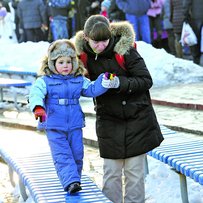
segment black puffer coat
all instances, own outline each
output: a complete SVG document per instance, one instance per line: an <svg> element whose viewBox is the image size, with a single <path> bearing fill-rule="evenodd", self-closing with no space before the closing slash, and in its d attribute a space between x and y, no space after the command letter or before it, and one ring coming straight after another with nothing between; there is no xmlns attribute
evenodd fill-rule
<svg viewBox="0 0 203 203"><path fill-rule="evenodd" d="M81 30L76 36L76 47L79 55L84 51L88 56L87 66L90 77L91 80L95 80L99 74L107 71L116 74L120 80L120 88L108 90L108 92L96 98L96 129L98 138L100 154L102 158L118 159L122 159L131 157L145 153L160 145L163 139L151 102L149 91L152 85L152 79L143 59L133 46L133 43L135 38L133 28L127 22L111 23L112 33L112 38L107 48L100 54L95 59L95 54L89 46L83 39ZM115 53L124 54L126 71L119 66L115 58Z"/></svg>

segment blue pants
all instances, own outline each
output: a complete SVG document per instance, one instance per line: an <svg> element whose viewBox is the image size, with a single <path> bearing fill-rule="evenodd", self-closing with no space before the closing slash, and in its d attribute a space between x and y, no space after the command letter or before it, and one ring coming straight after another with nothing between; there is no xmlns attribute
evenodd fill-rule
<svg viewBox="0 0 203 203"><path fill-rule="evenodd" d="M203 25L203 19L192 19L191 22L191 26L197 38L197 42L199 42L195 45L190 47L191 53L191 54L193 57L193 62L199 65L200 64L201 54L201 41L202 39L203 40L202 38L201 40L201 30Z"/></svg>
<svg viewBox="0 0 203 203"><path fill-rule="evenodd" d="M137 16L129 14L126 14L126 20L127 20L134 26L134 30L136 34L136 41L140 41L141 40L147 43L151 44L150 28L149 17L146 15L141 16Z"/></svg>
<svg viewBox="0 0 203 203"><path fill-rule="evenodd" d="M50 27L52 34L53 41L57 40L58 39L67 39L69 38L68 29L68 18L64 16L57 16L55 17L54 17L50 23Z"/></svg>
<svg viewBox="0 0 203 203"><path fill-rule="evenodd" d="M71 132L56 130L47 130L46 132L53 159L57 174L64 189L65 191L69 185L74 182L79 182L80 184L83 164L84 150L83 142L82 137L82 129L75 129L77 130L69 131Z"/></svg>

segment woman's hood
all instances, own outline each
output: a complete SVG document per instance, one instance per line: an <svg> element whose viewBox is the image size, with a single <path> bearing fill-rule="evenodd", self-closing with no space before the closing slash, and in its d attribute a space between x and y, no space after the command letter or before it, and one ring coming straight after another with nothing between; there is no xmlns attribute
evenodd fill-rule
<svg viewBox="0 0 203 203"><path fill-rule="evenodd" d="M135 33L133 27L130 23L126 21L121 21L123 22L115 22L110 24L110 28L111 30L112 36L119 37L120 37L119 41L116 44L114 48L114 51L119 54L122 55L126 54L130 48L131 47L133 46L134 48L135 37ZM84 35L83 31L80 31L76 33L75 39L75 43L77 54L80 55L83 51L84 39Z"/></svg>

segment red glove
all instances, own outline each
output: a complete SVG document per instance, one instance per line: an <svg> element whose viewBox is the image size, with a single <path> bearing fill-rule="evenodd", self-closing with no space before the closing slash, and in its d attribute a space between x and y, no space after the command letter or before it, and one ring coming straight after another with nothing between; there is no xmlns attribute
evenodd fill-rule
<svg viewBox="0 0 203 203"><path fill-rule="evenodd" d="M44 122L46 119L46 113L43 107L39 106L36 106L34 110L35 119L38 120L36 119L40 118L40 122Z"/></svg>

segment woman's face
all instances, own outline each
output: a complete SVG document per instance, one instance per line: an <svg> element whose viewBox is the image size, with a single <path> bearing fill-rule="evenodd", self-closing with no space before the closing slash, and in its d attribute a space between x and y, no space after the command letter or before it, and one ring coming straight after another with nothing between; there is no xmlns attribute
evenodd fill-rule
<svg viewBox="0 0 203 203"><path fill-rule="evenodd" d="M96 54L98 54L104 51L106 47L107 47L109 43L109 38L108 40L100 41L96 41L89 38L87 40L89 44L89 45Z"/></svg>
<svg viewBox="0 0 203 203"><path fill-rule="evenodd" d="M58 73L62 75L67 75L71 73L73 68L72 64L72 60L71 57L65 56L57 58L55 65L55 67Z"/></svg>

